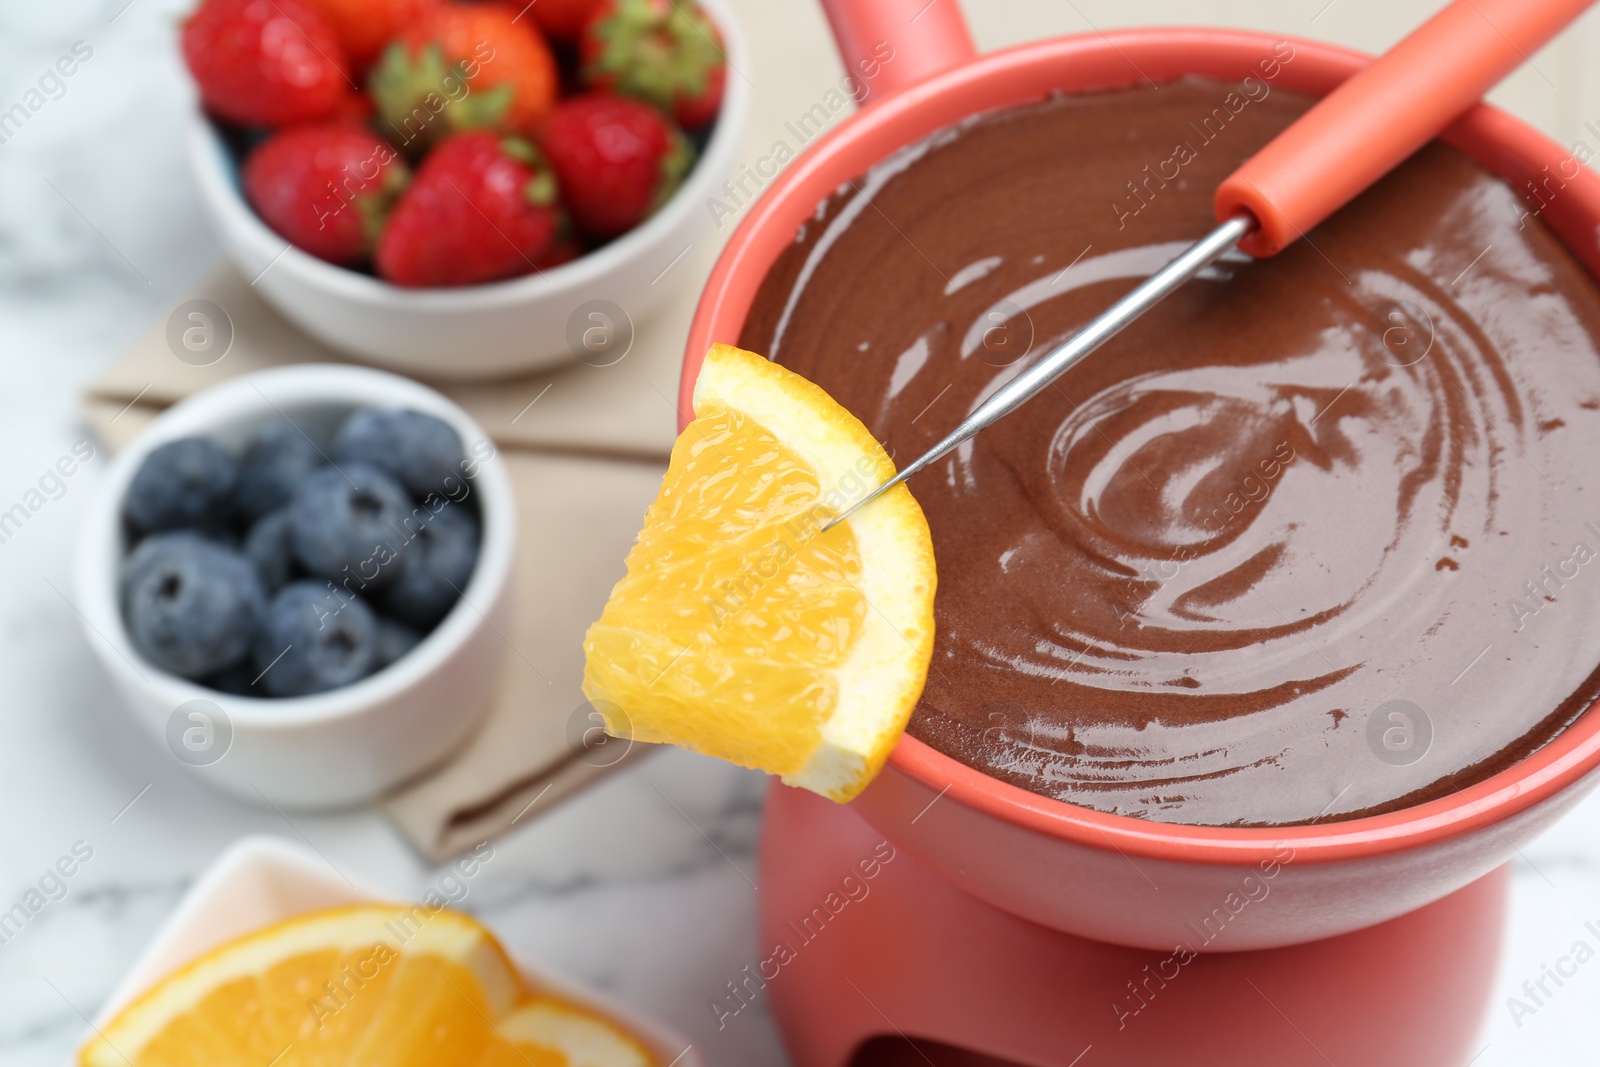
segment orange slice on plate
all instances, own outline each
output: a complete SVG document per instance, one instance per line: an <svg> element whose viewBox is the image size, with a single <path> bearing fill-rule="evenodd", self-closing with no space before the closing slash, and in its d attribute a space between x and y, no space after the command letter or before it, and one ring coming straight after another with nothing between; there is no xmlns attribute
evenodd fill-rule
<svg viewBox="0 0 1600 1067"><path fill-rule="evenodd" d="M520 977L493 935L470 917L454 911L396 905L357 905L302 915L223 944L170 975L125 1008L80 1051L80 1067L340 1067L381 1064L385 1067L577 1067L558 1042L510 1037L505 1029L550 998L527 994ZM654 1061L611 1023L603 1023L632 1047L610 1059L592 1059L593 1067L650 1067Z"/></svg>
<svg viewBox="0 0 1600 1067"><path fill-rule="evenodd" d="M605 1017L565 1001L542 995L527 1000L499 1025L499 1032L513 1048L515 1058L503 1060L505 1067L523 1067L530 1062L536 1067L543 1067L543 1062L534 1056L558 1056L557 1063L572 1067L653 1067L655 1060L639 1042Z"/></svg>
<svg viewBox="0 0 1600 1067"><path fill-rule="evenodd" d="M863 425L816 385L750 351L716 344L706 356L694 393L695 417L674 445L665 480L602 615L586 634L584 692L614 735L674 744L778 775L786 782L844 802L855 795L879 772L921 693L932 653L935 571L931 539L923 513L903 484L824 532L826 522L895 473L892 461Z"/></svg>

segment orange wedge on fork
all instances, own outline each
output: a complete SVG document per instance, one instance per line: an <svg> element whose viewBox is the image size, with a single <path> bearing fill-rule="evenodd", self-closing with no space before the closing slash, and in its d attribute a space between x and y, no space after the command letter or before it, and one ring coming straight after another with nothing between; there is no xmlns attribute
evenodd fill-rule
<svg viewBox="0 0 1600 1067"><path fill-rule="evenodd" d="M929 527L910 492L902 485L823 532L826 522L894 473L892 461L863 425L817 386L758 355L719 344L708 352L694 394L695 417L677 440L658 496L600 619L587 631L584 692L614 735L674 744L781 776L782 780L843 802L857 794L881 768L921 693L932 652L935 570Z"/></svg>

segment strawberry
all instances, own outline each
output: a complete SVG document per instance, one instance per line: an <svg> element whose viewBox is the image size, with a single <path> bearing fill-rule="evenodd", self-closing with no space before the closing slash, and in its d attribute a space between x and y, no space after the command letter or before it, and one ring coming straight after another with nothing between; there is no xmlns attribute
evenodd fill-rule
<svg viewBox="0 0 1600 1067"><path fill-rule="evenodd" d="M535 266L541 271L555 268L576 259L585 252L584 246L571 236L558 237L547 248L545 252L535 260Z"/></svg>
<svg viewBox="0 0 1600 1067"><path fill-rule="evenodd" d="M532 145L521 139L485 131L452 134L429 154L395 208L377 244L375 263L380 277L402 286L450 286L489 282L533 271L556 235L560 217L552 175Z"/></svg>
<svg viewBox="0 0 1600 1067"><path fill-rule="evenodd" d="M395 148L369 132L343 124L293 126L269 137L246 158L242 176L246 197L270 228L299 248L325 260L347 266L359 264L371 253L393 202L409 180L409 170Z"/></svg>
<svg viewBox="0 0 1600 1067"><path fill-rule="evenodd" d="M388 44L439 6L442 0L305 0L322 14L340 41L347 55L359 71L366 69L377 60Z"/></svg>
<svg viewBox="0 0 1600 1067"><path fill-rule="evenodd" d="M580 75L586 85L646 100L672 115L683 129L696 130L712 122L721 104L727 68L720 34L711 19L691 0L600 0L582 31L579 43Z"/></svg>
<svg viewBox="0 0 1600 1067"><path fill-rule="evenodd" d="M554 171L564 204L577 226L592 237L603 239L619 235L641 222L676 191L693 160L693 151L684 135L660 112L639 100L602 93L586 93L559 101L542 130L540 145Z"/></svg>
<svg viewBox="0 0 1600 1067"><path fill-rule="evenodd" d="M411 150L422 150L453 132L472 129L490 129L530 136L555 100L559 73L549 47L530 20L520 20L512 8L496 3L442 5L388 49L371 75L369 86L380 115L399 144Z"/></svg>
<svg viewBox="0 0 1600 1067"><path fill-rule="evenodd" d="M375 109L370 97L364 93L347 93L324 121L363 128L369 128L375 116Z"/></svg>
<svg viewBox="0 0 1600 1067"><path fill-rule="evenodd" d="M598 0L535 0L529 11L535 17L540 27L551 40L564 44L572 44L576 42L581 31Z"/></svg>
<svg viewBox="0 0 1600 1067"><path fill-rule="evenodd" d="M321 15L298 0L207 0L184 22L181 42L185 60L199 88L202 103L214 115L240 124L273 126L318 119L330 114L350 90L347 58L335 34Z"/></svg>

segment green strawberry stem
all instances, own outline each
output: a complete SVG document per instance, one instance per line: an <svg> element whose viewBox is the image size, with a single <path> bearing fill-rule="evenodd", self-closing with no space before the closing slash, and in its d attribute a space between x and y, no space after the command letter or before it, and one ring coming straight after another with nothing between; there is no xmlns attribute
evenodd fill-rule
<svg viewBox="0 0 1600 1067"><path fill-rule="evenodd" d="M675 194L692 167L695 155L693 145L682 132L673 127L670 132L672 146L661 159L658 185L647 214L653 214Z"/></svg>
<svg viewBox="0 0 1600 1067"><path fill-rule="evenodd" d="M462 130L498 128L510 106L513 90L508 83L475 92L466 76L464 63L449 64L440 45L433 41L414 54L403 42L392 43L369 76L369 90L378 112L389 127L392 140L410 155L421 155L448 134Z"/></svg>
<svg viewBox="0 0 1600 1067"><path fill-rule="evenodd" d="M620 0L613 14L596 25L594 31L603 46L583 72L587 81L609 81L619 93L647 100L670 113L677 99L695 97L704 92L711 72L720 66L724 59L715 42L716 29L698 9L688 10L676 4L664 16L652 11L649 4Z"/></svg>

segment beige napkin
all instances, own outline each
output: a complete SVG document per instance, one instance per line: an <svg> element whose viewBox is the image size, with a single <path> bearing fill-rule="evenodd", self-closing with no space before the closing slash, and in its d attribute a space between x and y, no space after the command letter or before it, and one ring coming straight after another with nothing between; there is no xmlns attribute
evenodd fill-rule
<svg viewBox="0 0 1600 1067"><path fill-rule="evenodd" d="M676 431L675 409L683 344L694 305L715 249L695 250L678 269L674 297L655 317L637 324L633 345L623 359L610 366L571 365L553 373L476 384L434 384L469 411L502 447L659 461L665 459ZM224 357L209 366L195 366L176 358L168 345L164 318L89 385L84 403L91 422L114 448L128 441L155 413L194 392L237 375L293 362L347 362L345 358L300 331L264 301L232 266L222 266L173 301L173 309L192 299L208 300L221 307L231 321L234 337Z"/></svg>
<svg viewBox="0 0 1600 1067"><path fill-rule="evenodd" d="M713 250L709 247L679 283L681 295L653 319L637 324L634 346L623 360L606 368L575 364L553 373L486 384L439 387L477 418L501 447L517 494L519 514L516 611L504 677L481 730L458 755L386 799L384 809L422 854L438 861L532 817L619 764L620 741L585 749L588 710L580 692L582 634L602 606L659 482L676 430L675 406L683 338ZM291 362L337 361L341 358L301 333L265 303L232 267L222 267L173 302L206 299L223 308L235 328L232 346L219 362L203 368L182 361L169 349L163 320L90 384L83 401L86 419L111 449L124 445L165 406L234 375Z"/></svg>

